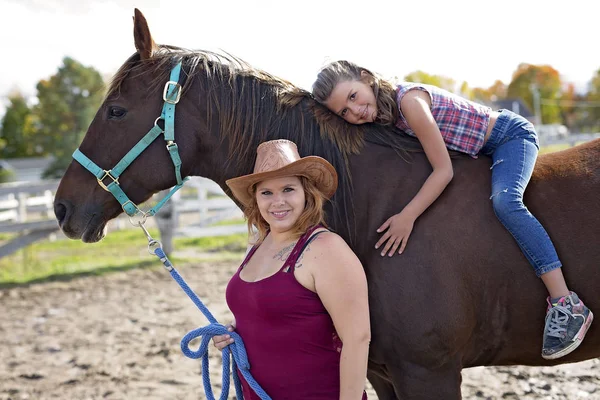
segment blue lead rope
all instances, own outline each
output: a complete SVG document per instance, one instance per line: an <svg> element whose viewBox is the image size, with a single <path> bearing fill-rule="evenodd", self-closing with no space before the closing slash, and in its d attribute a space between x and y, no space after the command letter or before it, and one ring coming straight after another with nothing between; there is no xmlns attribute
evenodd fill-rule
<svg viewBox="0 0 600 400"><path fill-rule="evenodd" d="M168 259L158 241L151 240L148 234L149 240L149 249L155 246L153 252L161 261L173 278L209 321L210 325L190 331L181 339L181 349L185 356L194 359L202 358L202 372L204 389L208 400L215 400L210 382L208 349L209 343L213 336L228 334L234 339L233 343L225 347L222 352L222 386L220 400L226 400L229 394L230 374L232 370L237 399L243 400L243 396L239 377L235 370L238 369L246 381L256 394L263 400L272 400L254 379L250 372L250 367L242 338L235 332L229 332L226 327L218 322L199 298L187 284ZM202 337L200 348L195 351L190 349L189 345L192 340ZM233 370L229 369L232 364Z"/></svg>

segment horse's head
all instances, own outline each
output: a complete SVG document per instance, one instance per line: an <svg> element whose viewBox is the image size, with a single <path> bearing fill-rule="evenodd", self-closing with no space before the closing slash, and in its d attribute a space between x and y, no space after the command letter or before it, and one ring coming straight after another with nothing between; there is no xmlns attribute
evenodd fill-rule
<svg viewBox="0 0 600 400"><path fill-rule="evenodd" d="M265 140L283 138L295 141L301 155L319 155L330 161L338 171L340 182L335 198L334 218L349 226L351 205L351 191L348 156L361 150L368 130L370 139L382 144L390 143L397 148L404 148L395 131L377 126L354 126L348 124L314 100L309 93L286 81L254 68L234 57L205 51L192 51L154 43L144 16L135 9L134 24L134 40L137 51L123 65L113 79L105 99L64 176L55 197L55 213L61 228L68 237L94 243L104 236L106 223L124 211L130 215L138 213L137 205L159 191L182 183L182 177L198 175L212 179L226 189L225 180L252 171L257 146ZM174 165L181 164L180 174Z"/></svg>
<svg viewBox="0 0 600 400"><path fill-rule="evenodd" d="M173 116L165 116L165 109L181 92L180 87L173 83L167 84L170 78L170 72L180 59L164 55L170 51L167 47L156 45L152 38L146 21L141 12L135 9L134 24L134 39L137 52L127 60L114 77L105 99L92 122L79 149L61 181L54 202L55 214L64 233L71 239L81 239L85 242L96 242L104 236L106 223L124 210L130 215L136 212L136 205L150 198L153 193L178 184L173 158L173 143L168 142L163 132ZM175 151L183 162L180 175L184 177L190 174L191 162L185 163L200 153L193 131L203 128L202 123L186 112L186 117L177 118L175 125ZM196 106L185 100L183 96L177 105L177 111L181 114ZM134 158L130 152L143 137L149 146L134 151L138 156ZM172 96L167 103L163 98L165 88ZM113 194L119 195L121 190L126 197L117 201ZM179 83L184 83L186 76L184 70L180 75ZM152 140L146 135L153 131L156 139ZM203 146L210 146L209 141L203 141Z"/></svg>

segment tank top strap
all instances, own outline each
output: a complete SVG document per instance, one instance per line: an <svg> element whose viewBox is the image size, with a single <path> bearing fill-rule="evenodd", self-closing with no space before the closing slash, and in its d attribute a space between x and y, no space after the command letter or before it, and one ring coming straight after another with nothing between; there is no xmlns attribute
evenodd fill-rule
<svg viewBox="0 0 600 400"><path fill-rule="evenodd" d="M247 254L243 261L238 269L238 272L240 272L245 266L247 264L258 248L260 246L256 245L253 245L253 246Z"/></svg>
<svg viewBox="0 0 600 400"><path fill-rule="evenodd" d="M324 227L321 225L316 225L305 232L300 238L297 243L292 252L284 264L282 270L289 266L289 271L293 272L298 259L309 244L313 240L320 234L324 232L328 232L328 230L321 231L313 234L316 230Z"/></svg>

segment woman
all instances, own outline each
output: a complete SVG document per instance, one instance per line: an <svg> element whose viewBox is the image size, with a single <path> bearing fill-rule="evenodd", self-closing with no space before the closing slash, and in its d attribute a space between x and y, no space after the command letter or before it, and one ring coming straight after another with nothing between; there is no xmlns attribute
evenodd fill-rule
<svg viewBox="0 0 600 400"><path fill-rule="evenodd" d="M287 140L272 140L258 146L254 173L228 180L227 184L235 197L243 205L249 228L257 229L257 238L242 264L229 283L226 292L227 303L235 318L232 328L243 338L253 376L270 397L276 400L287 399L356 399L367 398L364 392L370 332L366 276L360 262L341 237L325 228L323 205L337 189L337 175L334 168L324 159L314 156L300 158L295 144ZM214 336L214 344L220 350L234 341L229 335ZM244 399L259 399L242 378Z"/></svg>

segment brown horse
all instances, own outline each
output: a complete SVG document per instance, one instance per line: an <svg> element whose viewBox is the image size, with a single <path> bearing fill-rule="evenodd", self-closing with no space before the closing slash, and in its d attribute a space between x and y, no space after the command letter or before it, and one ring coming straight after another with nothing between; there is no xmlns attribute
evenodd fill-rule
<svg viewBox="0 0 600 400"><path fill-rule="evenodd" d="M461 368L485 365L548 365L600 357L600 327L593 325L580 349L560 360L548 361L540 357L546 291L510 235L495 218L490 200L490 159L483 158L454 157L454 180L432 207L418 219L404 255L382 258L374 248L378 236L375 229L388 217L408 203L431 171L423 152L405 152L398 149L414 149L416 144L392 129L373 126L351 127L316 104L309 94L284 81L232 58L205 52L194 52L153 43L145 18L136 10L134 20L134 39L137 52L126 61L117 74L79 149L100 167L108 169L121 159L153 125L162 107L162 90L174 62L183 62L183 95L177 106L175 130L182 161L182 176L200 175L212 179L226 191L225 180L252 171L256 146L266 139L285 138L297 142L301 155L316 154L329 159L340 172L340 188L327 210L331 226L345 238L362 261L368 277L372 325L369 378L381 399L460 399ZM541 157L524 200L548 230L565 265L566 278L593 310L600 310L598 264L600 260L600 140L557 153ZM121 206L78 162L72 162L63 178L55 198L55 212L61 228L68 237L92 243L103 238L105 223L122 212ZM142 202L158 191L175 185L173 165L162 141L154 141L120 177L121 187L133 202Z"/></svg>

